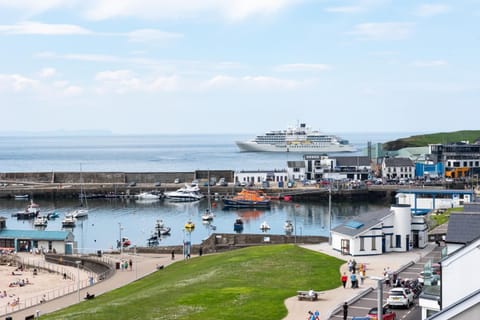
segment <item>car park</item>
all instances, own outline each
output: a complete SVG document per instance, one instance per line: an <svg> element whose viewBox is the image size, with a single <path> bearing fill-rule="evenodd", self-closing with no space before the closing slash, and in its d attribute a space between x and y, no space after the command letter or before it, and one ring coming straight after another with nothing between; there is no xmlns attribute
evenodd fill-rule
<svg viewBox="0 0 480 320"><path fill-rule="evenodd" d="M389 292L388 298L387 299L387 303L390 307L399 306L409 308L414 302L414 295L412 291L408 288L404 288L401 287L397 288L392 288Z"/></svg>
<svg viewBox="0 0 480 320"><path fill-rule="evenodd" d="M396 313L388 307L383 307L382 312L382 319L385 320L396 320ZM375 308L371 308L368 313L367 316L370 320L377 320L378 318L378 308L374 307Z"/></svg>

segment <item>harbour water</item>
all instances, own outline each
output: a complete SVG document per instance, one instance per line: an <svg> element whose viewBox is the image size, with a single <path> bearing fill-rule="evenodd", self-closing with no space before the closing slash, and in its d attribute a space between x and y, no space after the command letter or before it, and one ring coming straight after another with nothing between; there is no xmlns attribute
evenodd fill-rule
<svg viewBox="0 0 480 320"><path fill-rule="evenodd" d="M287 161L303 159L301 154L243 153L238 151L234 141L248 139L255 135L190 135L124 136L7 136L0 137L0 172L46 172L79 171L81 166L83 171L159 172L204 170L208 169L221 170L265 170L286 168ZM212 223L215 227L202 223L201 216L207 206L207 200L195 203L172 203L164 200L152 203L118 199L96 199L88 201L89 217L79 221L73 231L79 248L84 251L108 250L116 247L116 241L121 237L128 237L133 245L144 246L154 228L156 220L161 219L172 229L171 235L163 238L159 245L179 245L187 238L197 245L213 232L226 233L233 232L233 223L238 216L245 220L244 233L261 233L260 224L265 220L271 227L267 234L284 234L283 225L288 218L296 225L294 233L298 235L320 235L327 236L330 225L334 227L346 219L369 210L377 209L379 205L364 203L332 203L332 219L330 223L328 212L328 203L307 203L275 202L269 210L222 210L221 201L215 211L215 217ZM0 215L8 218L7 227L11 229L33 229L33 221L24 221L12 218L11 214L24 209L28 202L17 200L0 200ZM60 213L60 217L49 222L46 230L61 230L61 221L64 215L79 205L78 201L56 200L34 200L45 211L54 209ZM339 134L349 140L360 150L354 154L363 155L368 142L383 142L412 134L385 133L370 134ZM190 234L183 232L184 224L190 218L196 223L196 229Z"/></svg>
<svg viewBox="0 0 480 320"><path fill-rule="evenodd" d="M148 246L147 240L154 229L156 221L160 219L164 221L165 225L172 228L170 235L162 238L158 245L179 245L186 239L195 244L199 244L213 232L224 233L233 233L233 222L239 217L244 220L244 234L261 233L260 224L265 221L272 227L266 234L285 234L283 227L286 220L291 220L296 227L293 235L314 235L327 236L330 225L328 210L328 203L299 203L280 201L274 202L270 209L266 210L242 209L230 210L222 210L221 200L213 210L215 217L210 224L203 223L201 217L208 205L207 200L191 203L177 203L164 200L154 202L120 199L93 199L88 201L89 215L85 218L79 219L75 228L71 229L80 249L86 252L116 248L116 241L122 237L128 237L132 244L138 246ZM7 228L12 229L30 230L34 229L33 220L18 220L10 215L23 210L29 202L24 200L1 200L0 205L0 216L7 217ZM359 215L368 210L379 209L379 205L363 203L332 203L331 211L332 215L331 226L335 226L349 218ZM54 220L50 220L45 230L62 230L61 221L66 213L71 212L78 206L78 202L64 200L53 202L46 200L34 201L39 204L42 211L54 210L59 213L60 217ZM184 232L184 224L190 218L195 224L195 230L189 234Z"/></svg>

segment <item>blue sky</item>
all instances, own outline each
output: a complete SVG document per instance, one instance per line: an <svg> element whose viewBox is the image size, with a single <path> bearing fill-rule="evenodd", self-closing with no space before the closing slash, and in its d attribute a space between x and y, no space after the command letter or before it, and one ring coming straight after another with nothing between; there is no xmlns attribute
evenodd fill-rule
<svg viewBox="0 0 480 320"><path fill-rule="evenodd" d="M0 0L0 112L4 115L0 131L107 130L118 134L207 133L261 133L273 129L281 129L300 121L329 133L354 132L442 132L478 128L480 92L480 0L439 1L337 0L164 0Z"/></svg>

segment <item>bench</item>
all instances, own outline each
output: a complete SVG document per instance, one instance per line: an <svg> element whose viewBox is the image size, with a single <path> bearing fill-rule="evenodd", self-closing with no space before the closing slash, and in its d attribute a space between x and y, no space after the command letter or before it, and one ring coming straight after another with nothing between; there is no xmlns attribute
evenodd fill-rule
<svg viewBox="0 0 480 320"><path fill-rule="evenodd" d="M310 296L309 291L297 291L297 296L298 300L307 300L314 301L318 300L318 298L319 294L323 294L323 292L315 291L313 291L313 295L311 295Z"/></svg>

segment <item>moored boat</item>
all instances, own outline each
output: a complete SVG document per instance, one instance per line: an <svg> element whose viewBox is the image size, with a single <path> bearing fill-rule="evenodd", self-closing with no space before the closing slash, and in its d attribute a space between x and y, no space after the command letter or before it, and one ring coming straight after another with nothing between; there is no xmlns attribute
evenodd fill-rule
<svg viewBox="0 0 480 320"><path fill-rule="evenodd" d="M244 189L232 198L223 198L224 208L269 208L271 201L268 196L266 196L263 192L256 190L252 190Z"/></svg>
<svg viewBox="0 0 480 320"><path fill-rule="evenodd" d="M190 218L185 224L184 227L186 231L190 232L194 230L195 226L195 225Z"/></svg>
<svg viewBox="0 0 480 320"><path fill-rule="evenodd" d="M286 220L286 221L284 225L284 229L286 233L292 233L294 229L294 226L291 220Z"/></svg>
<svg viewBox="0 0 480 320"><path fill-rule="evenodd" d="M34 226L37 227L46 227L48 223L48 219L47 216L37 216L34 221Z"/></svg>
<svg viewBox="0 0 480 320"><path fill-rule="evenodd" d="M67 228L72 228L76 226L76 218L69 214L68 213L62 221L62 227Z"/></svg>
<svg viewBox="0 0 480 320"><path fill-rule="evenodd" d="M185 185L184 187L180 188L175 191L165 192L164 194L167 200L182 202L187 202L198 201L205 197L204 196L200 191L200 188L196 185Z"/></svg>
<svg viewBox="0 0 480 320"><path fill-rule="evenodd" d="M136 195L136 197L137 199L142 200L158 200L162 197L160 195L152 193L153 192L143 192Z"/></svg>
<svg viewBox="0 0 480 320"><path fill-rule="evenodd" d="M265 221L260 225L260 229L263 231L271 230L270 229L270 227L266 221Z"/></svg>
<svg viewBox="0 0 480 320"><path fill-rule="evenodd" d="M243 231L244 225L243 220L241 218L237 218L234 223L234 231L239 233Z"/></svg>

